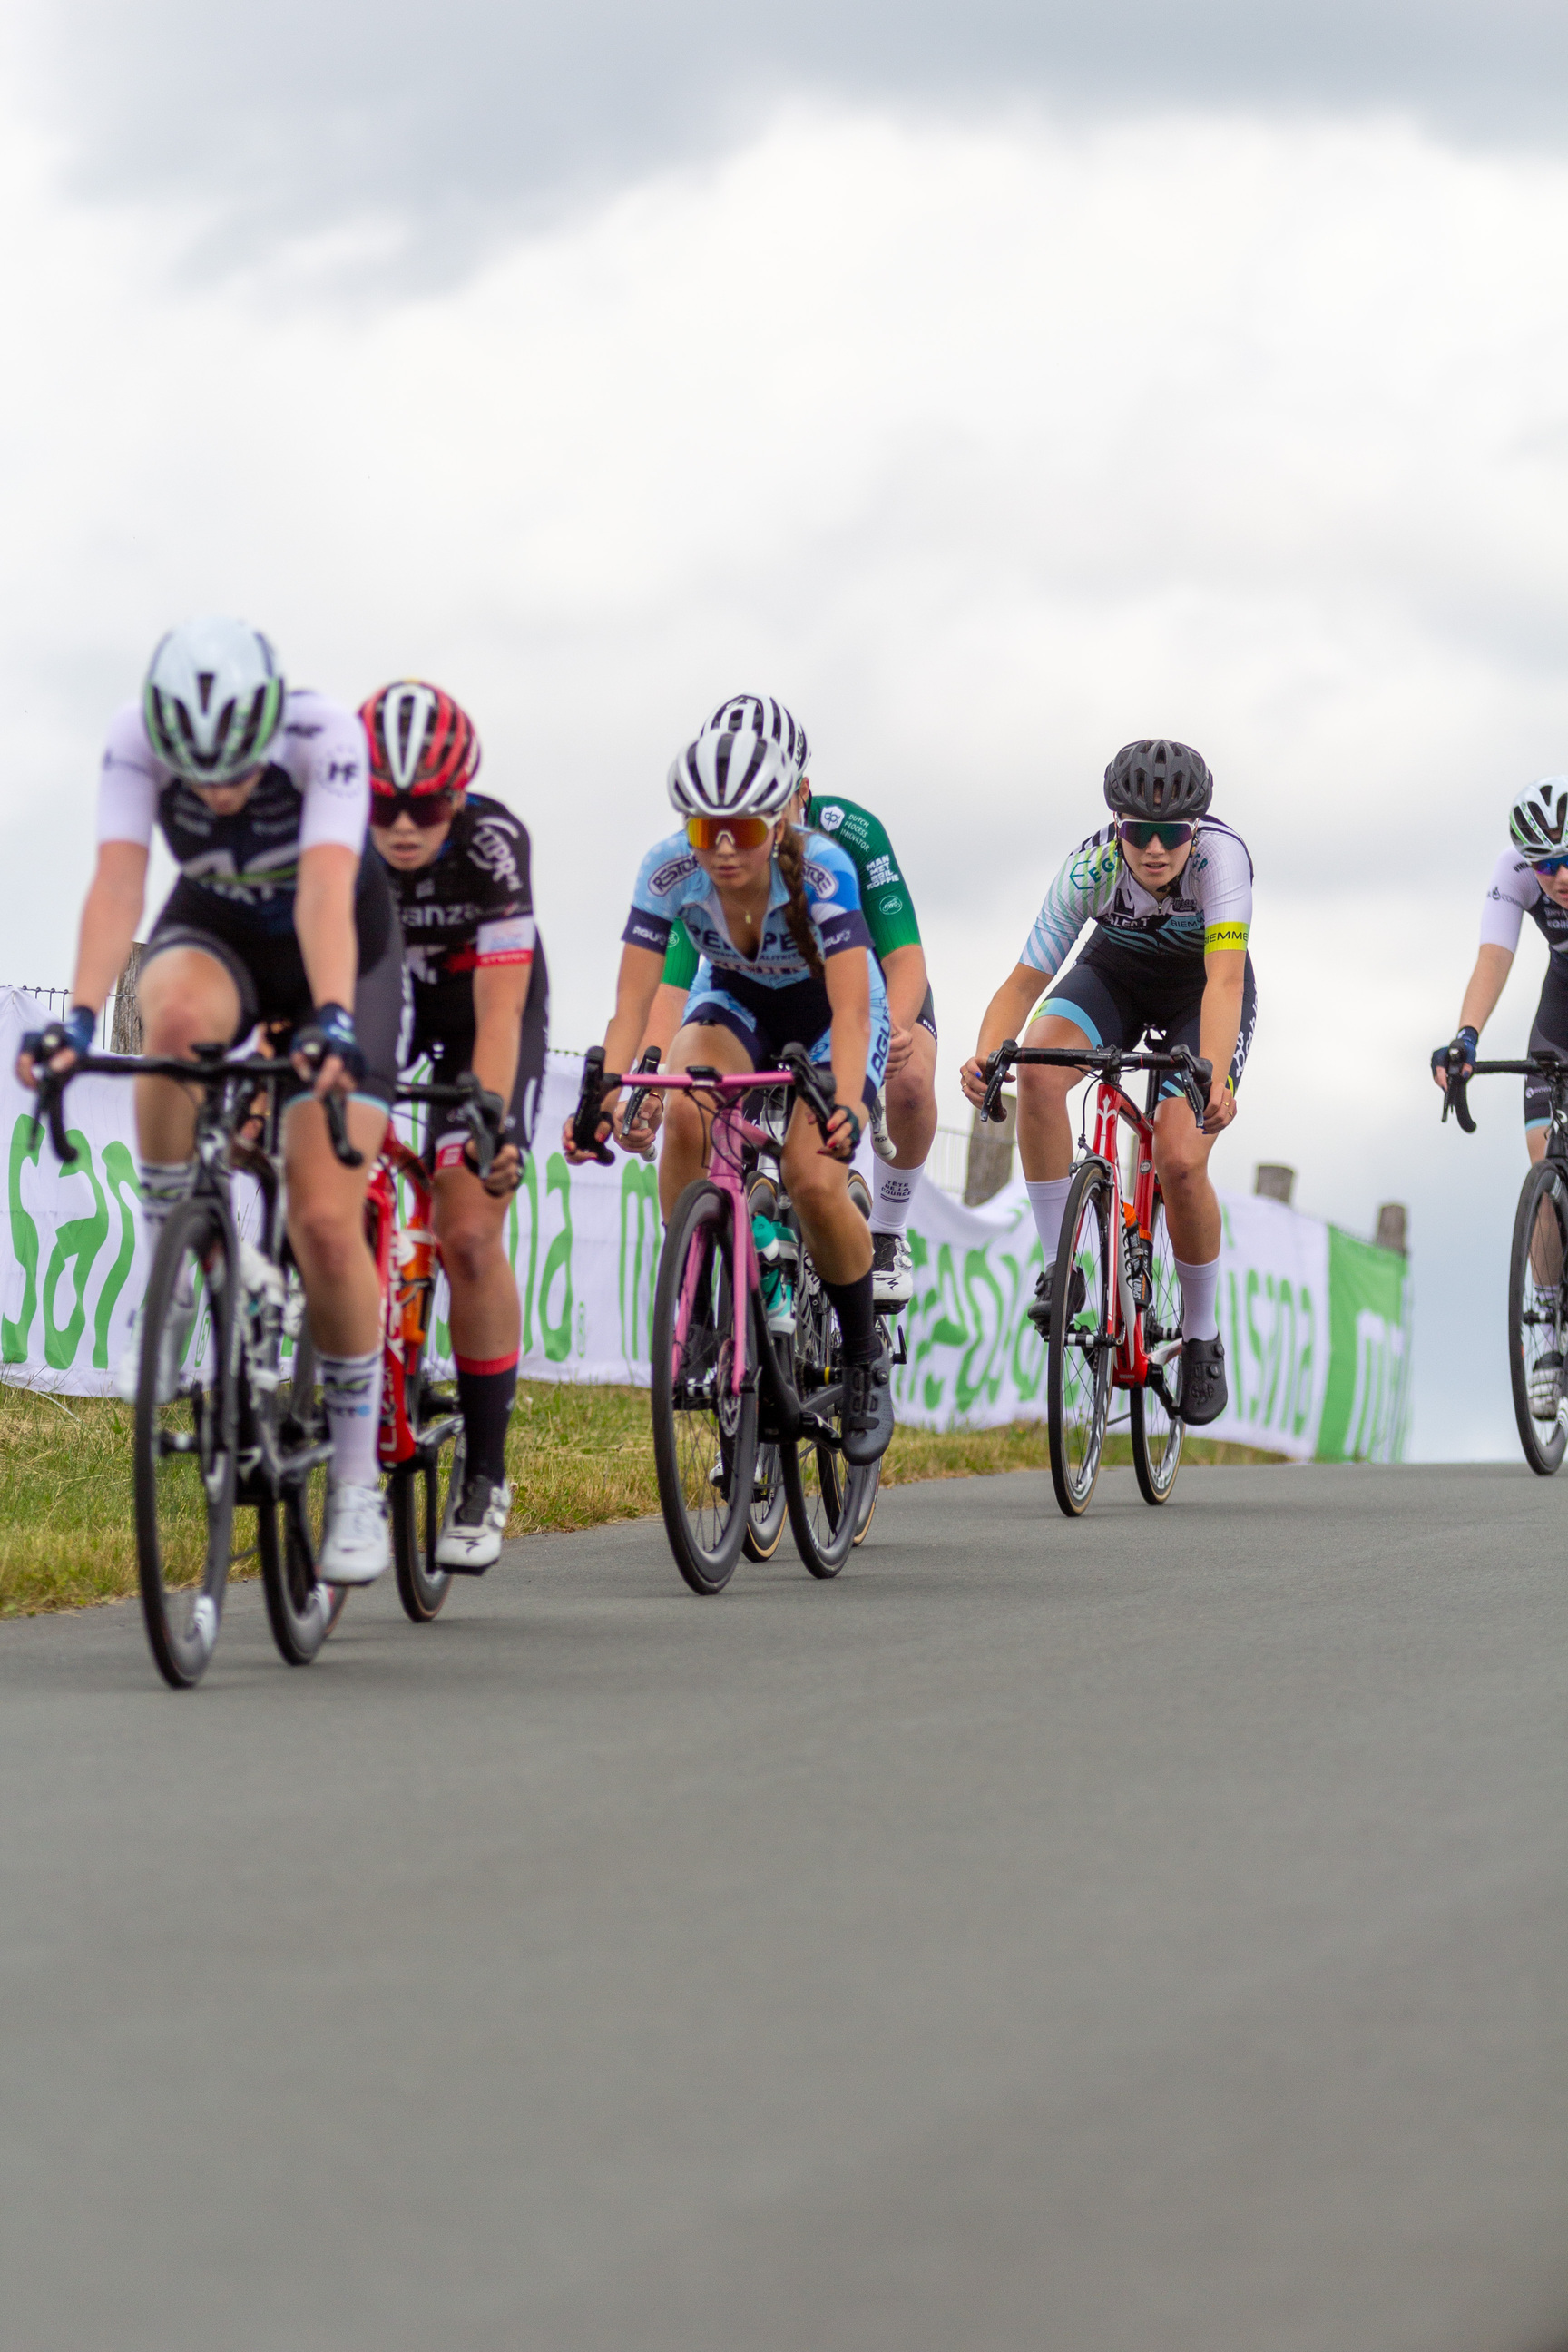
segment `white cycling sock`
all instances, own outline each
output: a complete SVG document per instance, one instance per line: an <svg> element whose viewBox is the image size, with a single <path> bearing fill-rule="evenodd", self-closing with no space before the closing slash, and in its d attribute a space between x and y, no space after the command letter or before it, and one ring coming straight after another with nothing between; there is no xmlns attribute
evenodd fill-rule
<svg viewBox="0 0 1568 2352"><path fill-rule="evenodd" d="M1072 1178L1070 1174L1059 1180L1027 1181L1026 1189L1047 1268L1054 1265L1058 1248L1061 1226Z"/></svg>
<svg viewBox="0 0 1568 2352"><path fill-rule="evenodd" d="M138 1166L142 1216L150 1252L155 1251L170 1212L190 1187L191 1162L160 1163L140 1160Z"/></svg>
<svg viewBox="0 0 1568 2352"><path fill-rule="evenodd" d="M1215 1307L1220 1264L1218 1255L1206 1264L1190 1265L1174 1259L1183 1296L1183 1329L1185 1339L1209 1340L1219 1337Z"/></svg>
<svg viewBox="0 0 1568 2352"><path fill-rule="evenodd" d="M330 1439L333 1447L331 1478L334 1484L375 1485L379 1473L377 1447L382 1378L382 1353L379 1348L359 1356L339 1357L319 1354L317 1360Z"/></svg>
<svg viewBox="0 0 1568 2352"><path fill-rule="evenodd" d="M895 1167L878 1161L875 1171L874 1205L869 1223L872 1234L900 1234L905 1230L920 1171Z"/></svg>

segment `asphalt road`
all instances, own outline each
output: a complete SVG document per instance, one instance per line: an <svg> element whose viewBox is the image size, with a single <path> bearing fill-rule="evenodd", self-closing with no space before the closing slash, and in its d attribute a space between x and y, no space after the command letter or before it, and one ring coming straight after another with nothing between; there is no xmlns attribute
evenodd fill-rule
<svg viewBox="0 0 1568 2352"><path fill-rule="evenodd" d="M707 1602L679 1585L657 1523L517 1545L431 1629L406 1626L389 1590L357 1598L318 1665L290 1674L273 1655L253 1589L232 1595L216 1666L194 1696L156 1684L132 1608L0 1626L0 2339L8 2352L1532 2352L1568 2346L1568 1484L1495 1469L1190 1471L1163 1514L1115 1473L1073 1528L1035 1475L904 1489L837 1585L816 1586L786 1553Z"/></svg>

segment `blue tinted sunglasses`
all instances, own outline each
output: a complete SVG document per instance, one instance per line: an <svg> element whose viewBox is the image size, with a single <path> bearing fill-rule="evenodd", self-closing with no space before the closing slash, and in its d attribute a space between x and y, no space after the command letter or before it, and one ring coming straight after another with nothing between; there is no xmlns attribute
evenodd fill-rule
<svg viewBox="0 0 1568 2352"><path fill-rule="evenodd" d="M1531 861L1531 870L1539 876L1555 876L1568 866L1568 853L1545 859Z"/></svg>

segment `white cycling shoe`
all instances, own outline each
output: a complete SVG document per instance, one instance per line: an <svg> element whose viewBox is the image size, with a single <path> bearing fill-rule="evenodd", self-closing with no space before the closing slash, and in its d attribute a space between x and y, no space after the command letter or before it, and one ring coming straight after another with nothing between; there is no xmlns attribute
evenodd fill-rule
<svg viewBox="0 0 1568 2352"><path fill-rule="evenodd" d="M873 1304L878 1310L897 1312L909 1304L912 1292L912 1258L903 1234L879 1233L872 1235L874 1250L873 1273Z"/></svg>
<svg viewBox="0 0 1568 2352"><path fill-rule="evenodd" d="M510 1484L497 1485L477 1474L465 1481L460 1498L449 1491L445 1519L436 1548L437 1565L457 1573L481 1574L499 1559L512 1497Z"/></svg>
<svg viewBox="0 0 1568 2352"><path fill-rule="evenodd" d="M187 1262L176 1294L175 1309L165 1320L161 1336L157 1402L166 1403L177 1394L182 1363L196 1313L194 1283ZM132 1313L123 1350L115 1371L114 1392L122 1401L134 1404L139 1393L144 1308L140 1303Z"/></svg>
<svg viewBox="0 0 1568 2352"><path fill-rule="evenodd" d="M364 1585L374 1581L391 1563L385 1502L378 1486L330 1482L326 1501L324 1534L317 1570L319 1580L339 1585Z"/></svg>

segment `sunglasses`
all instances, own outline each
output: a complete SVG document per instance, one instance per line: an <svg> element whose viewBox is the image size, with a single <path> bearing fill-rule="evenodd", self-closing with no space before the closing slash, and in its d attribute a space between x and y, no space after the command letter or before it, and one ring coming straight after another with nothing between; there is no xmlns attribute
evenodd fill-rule
<svg viewBox="0 0 1568 2352"><path fill-rule="evenodd" d="M1141 851L1149 849L1157 843L1166 850L1173 851L1190 843L1194 837L1196 827L1194 823L1184 821L1165 823L1123 820L1118 825L1119 839L1125 845Z"/></svg>
<svg viewBox="0 0 1568 2352"><path fill-rule="evenodd" d="M763 816L742 816L730 817L689 816L685 826L689 845L698 850L717 850L726 839L736 850L752 850L762 847L773 832L773 820Z"/></svg>
<svg viewBox="0 0 1568 2352"><path fill-rule="evenodd" d="M408 793L373 794L370 821L374 829L390 828L400 816L406 815L419 829L428 829L447 820L454 812L454 797L449 792L417 794Z"/></svg>
<svg viewBox="0 0 1568 2352"><path fill-rule="evenodd" d="M1531 861L1531 870L1539 876L1553 877L1568 866L1568 853L1547 858Z"/></svg>

